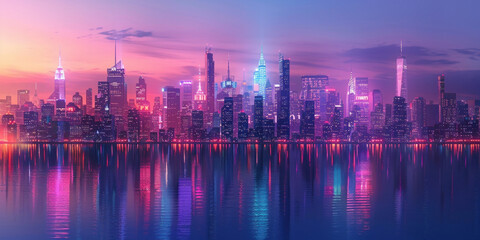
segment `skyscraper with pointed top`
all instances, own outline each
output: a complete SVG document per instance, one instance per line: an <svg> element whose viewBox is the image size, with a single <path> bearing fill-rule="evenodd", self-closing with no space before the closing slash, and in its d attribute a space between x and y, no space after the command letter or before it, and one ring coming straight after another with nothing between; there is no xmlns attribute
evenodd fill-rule
<svg viewBox="0 0 480 240"><path fill-rule="evenodd" d="M255 70L254 75L254 88L258 93L258 95L265 97L265 89L267 80L266 71L266 65L263 53L263 48L262 46L258 66Z"/></svg>
<svg viewBox="0 0 480 240"><path fill-rule="evenodd" d="M400 45L400 55L396 60L396 96L400 96L406 99L407 101L407 78L406 74L407 68L407 63L406 58L403 54L403 42L401 42Z"/></svg>
<svg viewBox="0 0 480 240"><path fill-rule="evenodd" d="M228 58L227 67L227 75L226 75L221 83L222 92L223 92L230 97L232 97L234 96L236 92L237 84L234 80L234 75L233 77L230 73L230 67L229 60Z"/></svg>
<svg viewBox="0 0 480 240"><path fill-rule="evenodd" d="M117 63L116 48L116 40L115 43L115 63L112 67L107 69L107 80L109 87L109 111L111 115L115 116L115 122L119 125L118 129L122 130L125 122L127 111L127 86L125 80L125 71L124 66L121 59Z"/></svg>
<svg viewBox="0 0 480 240"><path fill-rule="evenodd" d="M198 87L197 91L194 96L194 108L195 110L204 111L206 110L205 102L206 100L206 95L203 91L202 89L201 78L201 70L199 65L198 82ZM203 115L201 116L203 117ZM203 118L202 119L203 122Z"/></svg>
<svg viewBox="0 0 480 240"><path fill-rule="evenodd" d="M61 63L61 56L59 53L59 63L57 68L55 72L54 89L53 93L52 93L48 99L49 102L54 103L58 100L65 100L66 91L65 84L65 75L64 70Z"/></svg>
<svg viewBox="0 0 480 240"><path fill-rule="evenodd" d="M212 121L211 120L211 116L210 116L215 110L215 79L214 66L213 53L212 53L210 48L206 48L205 53L205 80L207 84L206 95L206 109L207 113L211 113L206 115L207 124Z"/></svg>

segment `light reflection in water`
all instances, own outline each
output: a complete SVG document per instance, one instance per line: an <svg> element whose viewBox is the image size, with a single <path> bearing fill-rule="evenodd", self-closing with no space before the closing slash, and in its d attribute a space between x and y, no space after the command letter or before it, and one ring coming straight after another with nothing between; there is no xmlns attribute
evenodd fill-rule
<svg viewBox="0 0 480 240"><path fill-rule="evenodd" d="M230 145L226 144L203 145L199 144L149 145L4 145L0 149L0 239L42 239L68 237L80 239L130 239L134 238L217 239L233 238L244 239L333 238L366 239L371 238L480 238L480 162L479 145L435 144L390 145L372 144L365 145L261 144ZM463 224L455 224L459 218Z"/></svg>

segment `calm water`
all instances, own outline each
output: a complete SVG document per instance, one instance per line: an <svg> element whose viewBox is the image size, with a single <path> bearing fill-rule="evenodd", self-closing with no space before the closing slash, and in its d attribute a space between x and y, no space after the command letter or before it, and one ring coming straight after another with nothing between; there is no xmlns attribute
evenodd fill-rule
<svg viewBox="0 0 480 240"><path fill-rule="evenodd" d="M480 145L474 145L259 145L106 145L0 145L0 239L41 239L69 237L81 239L321 239L480 239Z"/></svg>

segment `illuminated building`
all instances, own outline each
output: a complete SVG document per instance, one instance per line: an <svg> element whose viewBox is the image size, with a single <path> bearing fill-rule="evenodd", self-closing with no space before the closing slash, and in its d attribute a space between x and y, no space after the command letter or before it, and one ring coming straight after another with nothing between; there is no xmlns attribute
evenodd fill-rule
<svg viewBox="0 0 480 240"><path fill-rule="evenodd" d="M170 128L180 130L180 88L175 88L171 86L168 86L162 89L163 95L163 102L164 110L163 108L164 115L163 113L164 119L164 128L168 130Z"/></svg>
<svg viewBox="0 0 480 240"><path fill-rule="evenodd" d="M221 133L222 139L232 140L233 138L233 123L234 125L233 118L234 115L233 110L233 98L231 97L225 97L224 102L224 104L221 110Z"/></svg>
<svg viewBox="0 0 480 240"><path fill-rule="evenodd" d="M356 77L355 80L355 95L354 106L358 106L359 108L356 114L356 118L357 124L362 126L363 127L368 126L369 120L369 97L368 82L368 78L364 77Z"/></svg>
<svg viewBox="0 0 480 240"><path fill-rule="evenodd" d="M419 138L421 137L423 131L422 130L424 126L425 122L425 107L426 103L424 98L422 97L416 97L412 102L411 108L412 110L412 115L411 113L413 126L412 131L412 133L414 137Z"/></svg>
<svg viewBox="0 0 480 240"><path fill-rule="evenodd" d="M139 141L140 137L140 116L139 112L135 109L129 109L128 112L127 134L127 138L129 142L135 142Z"/></svg>
<svg viewBox="0 0 480 240"><path fill-rule="evenodd" d="M403 54L403 44L401 44L400 51L401 49L401 54L396 60L396 96L400 96L406 99L408 99L407 90L407 75L406 77L407 65L406 58Z"/></svg>
<svg viewBox="0 0 480 240"><path fill-rule="evenodd" d="M315 101L307 101L309 100L305 101L305 106L303 111L302 112L300 130L300 135L302 138L309 139L313 140L315 137Z"/></svg>
<svg viewBox="0 0 480 240"><path fill-rule="evenodd" d="M17 104L20 106L24 105L25 103L30 101L30 91L28 90L17 90Z"/></svg>
<svg viewBox="0 0 480 240"><path fill-rule="evenodd" d="M211 115L215 110L215 76L213 54L210 48L207 48L205 52L205 80L207 85L206 94L206 108L203 110L206 111L207 115Z"/></svg>
<svg viewBox="0 0 480 240"><path fill-rule="evenodd" d="M38 113L34 111L26 111L28 112L24 112L24 122L26 137L22 140L31 142L33 141L37 141L38 137L37 133L39 120Z"/></svg>
<svg viewBox="0 0 480 240"><path fill-rule="evenodd" d="M72 101L78 108L82 109L83 103L83 97L78 93L80 92L76 92L72 97Z"/></svg>
<svg viewBox="0 0 480 240"><path fill-rule="evenodd" d="M201 71L199 67L198 86L198 87L197 91L194 96L194 105L193 107L195 110L204 111L206 110L206 96L204 92L202 91L201 76ZM203 114L202 115L203 117Z"/></svg>
<svg viewBox="0 0 480 240"><path fill-rule="evenodd" d="M200 140L204 138L205 131L204 128L204 120L203 111L193 110L192 113L192 139L195 140Z"/></svg>
<svg viewBox="0 0 480 240"><path fill-rule="evenodd" d="M247 139L248 137L248 116L245 112L242 112L238 113L238 138L241 139Z"/></svg>
<svg viewBox="0 0 480 240"><path fill-rule="evenodd" d="M92 104L93 106L93 92L92 88L88 88L86 91L86 102L85 113L91 115L95 114L93 112Z"/></svg>
<svg viewBox="0 0 480 240"><path fill-rule="evenodd" d="M109 109L109 102L110 98L109 83L104 81L100 81L99 83L98 81L98 93L95 97L95 117L97 121L101 120L102 119L104 115L108 114L107 110L105 109Z"/></svg>
<svg viewBox="0 0 480 240"><path fill-rule="evenodd" d="M180 81L180 95L181 107L181 111L183 115L191 115L192 110L193 106L192 102L193 98L193 94L192 81L188 80L182 80L184 81Z"/></svg>
<svg viewBox="0 0 480 240"><path fill-rule="evenodd" d="M277 99L277 138L282 139L290 139L290 59L284 59L283 55L280 54L279 59L279 67L280 77L279 81L280 87L279 93Z"/></svg>
<svg viewBox="0 0 480 240"><path fill-rule="evenodd" d="M66 95L65 78L65 73L61 63L61 56L59 56L59 63L57 68L55 72L54 89L53 93L52 93L48 99L49 102L55 103L56 100L65 100Z"/></svg>
<svg viewBox="0 0 480 240"><path fill-rule="evenodd" d="M263 97L261 96L255 96L254 103L254 118L253 122L255 133L255 137L259 139L263 139L263 117L264 119L263 112Z"/></svg>
<svg viewBox="0 0 480 240"><path fill-rule="evenodd" d="M265 90L267 79L266 70L266 66L264 57L263 52L263 47L261 50L259 62L257 67L254 72L254 91L258 91L258 95L265 97Z"/></svg>
<svg viewBox="0 0 480 240"><path fill-rule="evenodd" d="M115 117L115 122L117 130L123 131L125 126L125 120L127 113L127 85L125 81L125 71L124 66L121 60L117 62L116 55L116 46L115 49L115 65L107 69L107 81L109 85L109 98L108 103L109 113Z"/></svg>
<svg viewBox="0 0 480 240"><path fill-rule="evenodd" d="M224 78L222 82L221 83L222 92L224 92L228 97L232 97L235 95L237 86L237 82L234 81L234 76L231 76L230 73L230 66L229 61L228 59L227 68L227 76L224 76Z"/></svg>
<svg viewBox="0 0 480 240"><path fill-rule="evenodd" d="M325 117L326 95L326 89L329 83L329 78L325 75L305 75L301 77L302 87L300 95L300 99L303 101L315 101L315 115ZM323 106L323 109L320 108Z"/></svg>

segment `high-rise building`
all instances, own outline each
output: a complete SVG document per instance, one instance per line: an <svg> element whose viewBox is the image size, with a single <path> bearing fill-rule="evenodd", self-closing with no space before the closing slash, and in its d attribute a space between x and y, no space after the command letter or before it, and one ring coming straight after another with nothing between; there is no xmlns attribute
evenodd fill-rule
<svg viewBox="0 0 480 240"><path fill-rule="evenodd" d="M254 72L254 91L258 91L258 95L265 97L265 90L267 79L266 70L266 66L264 57L263 52L263 47L261 50L259 62L257 67Z"/></svg>
<svg viewBox="0 0 480 240"><path fill-rule="evenodd" d="M370 115L371 131L373 136L378 138L382 136L382 132L383 128L385 125L385 114L383 108L383 104L381 103L377 103L374 108L374 112L373 110Z"/></svg>
<svg viewBox="0 0 480 240"><path fill-rule="evenodd" d="M130 142L135 142L139 141L140 137L140 125L141 127L140 120L140 115L137 109L129 109L128 112L127 135L129 143Z"/></svg>
<svg viewBox="0 0 480 240"><path fill-rule="evenodd" d="M144 78L141 76L140 76L137 83L136 84L136 105L141 106L139 105L144 105L144 102L147 101L147 85Z"/></svg>
<svg viewBox="0 0 480 240"><path fill-rule="evenodd" d="M375 111L375 107L379 104L382 104L383 107L383 97L382 92L378 89L374 89L372 92L372 111Z"/></svg>
<svg viewBox="0 0 480 240"><path fill-rule="evenodd" d="M248 137L248 116L245 112L242 112L238 113L238 138L241 139L247 139Z"/></svg>
<svg viewBox="0 0 480 240"><path fill-rule="evenodd" d="M445 88L445 76L446 75L442 74L438 76L438 83L439 99L439 103L443 102L442 101L443 96L444 98Z"/></svg>
<svg viewBox="0 0 480 240"><path fill-rule="evenodd" d="M255 96L254 101L254 111L253 109L254 115L254 119L253 121L255 133L255 137L259 139L263 139L263 118L264 120L263 111L263 98L260 94L259 96Z"/></svg>
<svg viewBox="0 0 480 240"><path fill-rule="evenodd" d="M109 83L104 81L100 81L99 83L98 81L98 93L95 97L95 117L98 121L102 119L105 115L109 113L109 104L110 98Z"/></svg>
<svg viewBox="0 0 480 240"><path fill-rule="evenodd" d="M323 119L325 117L326 95L326 88L329 84L329 80L328 76L324 75L306 75L301 77L302 83L302 89L300 94L300 98L303 102L306 101L315 101L315 115L319 116Z"/></svg>
<svg viewBox="0 0 480 240"><path fill-rule="evenodd" d="M233 138L233 123L234 125L233 119L234 115L233 108L234 100L233 102L233 97L225 97L224 102L224 104L221 110L221 135L223 139L232 140Z"/></svg>
<svg viewBox="0 0 480 240"><path fill-rule="evenodd" d="M53 93L52 93L48 99L48 101L52 102L53 103L57 100L65 100L66 94L65 79L65 75L64 70L61 64L61 56L59 56L59 64L55 72L54 89Z"/></svg>
<svg viewBox="0 0 480 240"><path fill-rule="evenodd" d="M78 93L80 92L76 92L72 97L72 101L77 107L81 109L83 105L83 97Z"/></svg>
<svg viewBox="0 0 480 240"><path fill-rule="evenodd" d="M201 70L199 67L198 83L198 87L197 91L194 96L194 104L193 109L197 110L202 111L202 119L203 117L203 111L207 110L206 109L206 94L202 91L201 74Z"/></svg>
<svg viewBox="0 0 480 240"><path fill-rule="evenodd" d="M28 90L17 90L17 104L20 106L24 105L25 103L30 101L30 91Z"/></svg>
<svg viewBox="0 0 480 240"><path fill-rule="evenodd" d="M432 127L439 123L439 105L437 104L433 104L432 102L430 103L425 105L424 124L424 126L431 127Z"/></svg>
<svg viewBox="0 0 480 240"><path fill-rule="evenodd" d="M408 99L407 90L407 78L406 74L407 68L407 63L406 58L403 54L403 45L402 43L400 49L401 54L400 55L396 60L396 96L400 96L406 99Z"/></svg>
<svg viewBox="0 0 480 240"><path fill-rule="evenodd" d="M277 108L278 106L277 115L277 138L282 139L290 139L290 59L284 59L283 55L280 54L279 59L279 67L280 77L279 81L280 87L279 94L277 100Z"/></svg>
<svg viewBox="0 0 480 240"><path fill-rule="evenodd" d="M181 109L182 115L191 115L191 113L193 109L193 102L192 104L193 96L193 92L192 81L188 80L182 80L184 81L180 81L180 93Z"/></svg>
<svg viewBox="0 0 480 240"><path fill-rule="evenodd" d="M24 140L32 142L32 141L36 141L38 140L38 136L37 132L38 128L38 124L39 120L38 113L34 111L26 111L28 112L24 112L24 122L26 137Z"/></svg>
<svg viewBox="0 0 480 240"><path fill-rule="evenodd" d="M92 88L88 88L86 91L86 114L93 115L92 107L93 103L93 92Z"/></svg>
<svg viewBox="0 0 480 240"><path fill-rule="evenodd" d="M300 135L302 138L309 139L313 140L315 137L315 102L313 101L307 101L309 100L305 101L305 106L303 111L302 112L300 130Z"/></svg>
<svg viewBox="0 0 480 240"><path fill-rule="evenodd" d="M425 110L426 102L424 98L422 97L417 97L412 101L411 108L411 113L413 126L412 131L413 136L419 138L422 136L424 124L425 124Z"/></svg>
<svg viewBox="0 0 480 240"><path fill-rule="evenodd" d="M180 89L172 86L168 86L162 89L163 95L164 115L163 113L164 119L164 128L168 130L170 128L176 129L176 131L180 131Z"/></svg>
<svg viewBox="0 0 480 240"><path fill-rule="evenodd" d="M350 116L350 115L352 111L355 99L355 80L352 72L350 72L350 76L348 84L348 87L346 95L346 103L347 107L345 113L346 111L346 116Z"/></svg>
<svg viewBox="0 0 480 240"><path fill-rule="evenodd" d="M369 99L368 78L364 77L356 77L355 80L355 98L354 105L359 106L356 118L357 124L363 126L361 127L368 126L369 124Z"/></svg>
<svg viewBox="0 0 480 240"><path fill-rule="evenodd" d="M205 108L206 113L211 114L215 111L215 76L213 54L210 48L207 48L205 52L205 79L207 84L206 97L206 110Z"/></svg>
<svg viewBox="0 0 480 240"><path fill-rule="evenodd" d="M226 93L225 94L225 96L232 97L236 94L237 82L235 82L234 78L235 77L230 74L230 66L229 61L228 59L227 68L227 75L223 77L223 81L221 83L222 92Z"/></svg>
<svg viewBox="0 0 480 240"><path fill-rule="evenodd" d="M125 81L125 71L124 66L121 60L117 62L116 57L116 46L115 48L115 65L107 69L107 81L109 85L109 100L108 105L109 109L109 113L115 117L116 130L120 131L124 130L125 124L125 119L127 115L128 104L127 99L127 85Z"/></svg>
<svg viewBox="0 0 480 240"><path fill-rule="evenodd" d="M405 101L405 98L399 96L395 96L394 98L393 105L393 112L392 135L392 140L397 142L400 141L400 142L408 140L408 132L407 115L407 105Z"/></svg>
<svg viewBox="0 0 480 240"><path fill-rule="evenodd" d="M456 122L457 112L456 114L457 106L456 93L443 93L443 97L441 103L441 122L445 124L450 124L454 125Z"/></svg>
<svg viewBox="0 0 480 240"><path fill-rule="evenodd" d="M203 111L193 110L192 113L192 138L195 140L200 140L204 138L204 124Z"/></svg>
<svg viewBox="0 0 480 240"><path fill-rule="evenodd" d="M57 120L60 121L65 120L66 114L66 104L65 100L59 99L55 101L55 115Z"/></svg>

